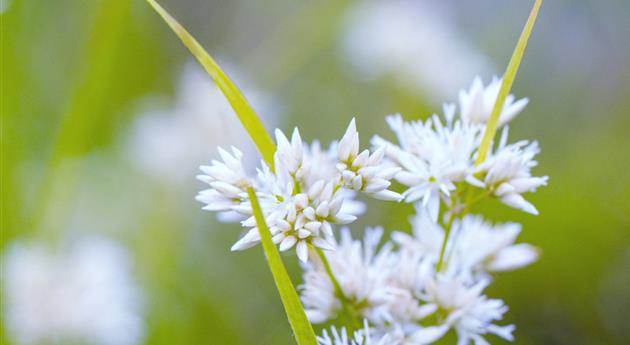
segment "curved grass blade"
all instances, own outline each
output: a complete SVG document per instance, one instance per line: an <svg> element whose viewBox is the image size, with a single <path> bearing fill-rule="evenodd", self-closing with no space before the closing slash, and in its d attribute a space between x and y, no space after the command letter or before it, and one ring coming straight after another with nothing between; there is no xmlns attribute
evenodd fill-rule
<svg viewBox="0 0 630 345"><path fill-rule="evenodd" d="M153 0L146 0L161 16L213 78L229 102L261 153L266 162L273 168L273 156L275 152L275 145L259 118L235 85L221 69L212 58L190 34L171 16L158 4ZM264 251L277 288L296 340L299 345L316 345L316 337L293 285L277 250L271 239L271 235L265 223L254 189L250 187L248 191L257 225L259 230Z"/></svg>
<svg viewBox="0 0 630 345"><path fill-rule="evenodd" d="M294 287L282 262L281 258L275 245L273 244L270 232L265 222L257 197L253 188L249 187L247 190L260 235L263 248L278 291L279 293L296 340L299 345L316 345L316 338L312 326L308 320L298 296Z"/></svg>
<svg viewBox="0 0 630 345"><path fill-rule="evenodd" d="M515 78L534 24L542 2L542 0L536 0L525 26L520 36L505 73L503 77L502 83L495 103L490 117L487 124L475 163L475 165L481 164L487 157L492 141L497 130L499 118L506 99L509 93Z"/></svg>
<svg viewBox="0 0 630 345"><path fill-rule="evenodd" d="M227 99L250 136L259 150L263 158L273 171L274 162L273 157L276 149L275 144L256 113L236 86L208 53L204 49L193 36L154 0L146 0L171 28L213 79Z"/></svg>

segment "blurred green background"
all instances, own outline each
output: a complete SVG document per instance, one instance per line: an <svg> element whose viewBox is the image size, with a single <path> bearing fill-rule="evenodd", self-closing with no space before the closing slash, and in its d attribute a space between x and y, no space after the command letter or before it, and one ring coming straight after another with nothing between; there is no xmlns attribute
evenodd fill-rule
<svg viewBox="0 0 630 345"><path fill-rule="evenodd" d="M2 249L16 239L45 241L53 246L69 236L95 233L120 241L131 252L136 279L147 295L145 344L292 344L290 332L260 247L232 254L228 249L239 236L239 225L218 223L213 214L201 211L193 195L204 186L194 180L195 170L182 166L183 181L153 176L138 168L129 152L129 137L145 103L154 100L168 108L175 102L181 71L191 59L186 49L143 0L51 1L7 0L2 4ZM530 97L530 106L511 124L511 139L537 139L542 147L536 174L550 176L549 186L528 197L539 208L540 216L529 216L496 204L485 209L492 219L523 222L522 240L542 248L542 260L527 269L499 276L487 294L504 299L511 308L506 319L517 324L516 344L630 344L630 123L630 2L623 0L559 0L545 1L513 90L518 97ZM286 131L298 125L305 140L320 139L325 143L340 136L348 120L356 115L365 146L371 134L389 135L383 117L397 111L407 118L423 118L440 109L443 99L404 84L388 74L366 79L351 66L340 47L345 15L357 3L340 1L245 1L163 0L161 4L194 34L207 50L274 98L279 116L274 123ZM426 0L427 6L438 7L464 40L486 57L488 70L480 72L485 81L504 69L532 2L485 0L471 2ZM352 226L356 230L381 223L387 230L408 228L409 206L381 206ZM297 285L301 279L293 253L285 257ZM211 157L216 151L211 146L201 148ZM2 331L3 342L12 343Z"/></svg>

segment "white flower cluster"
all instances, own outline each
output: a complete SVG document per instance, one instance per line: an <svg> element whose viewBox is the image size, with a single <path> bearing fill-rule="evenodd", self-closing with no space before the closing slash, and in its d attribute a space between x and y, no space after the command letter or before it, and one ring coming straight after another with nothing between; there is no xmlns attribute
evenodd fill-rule
<svg viewBox="0 0 630 345"><path fill-rule="evenodd" d="M314 323L321 323L338 318L342 321L348 308L354 316L367 319L372 326L371 335L376 338L387 336L387 345L402 345L430 344L441 338L452 328L456 331L461 343L487 344L482 336L493 333L507 340L512 340L513 325L501 326L496 324L507 310L503 301L486 297L482 292L491 281L491 273L510 270L522 267L536 260L538 251L526 244L513 244L521 228L515 224L489 224L474 216L467 216L453 225L452 238L446 249L447 257L444 270L438 271L437 264L444 235L443 229L432 222L425 212L420 211L412 220L413 235L397 232L379 248L382 229L367 229L364 241L353 240L347 231L343 232L341 242L335 244L335 250L326 252L326 257L344 295L338 295L321 261L315 258L305 266L304 280L301 296L309 318Z"/></svg>
<svg viewBox="0 0 630 345"><path fill-rule="evenodd" d="M459 115L455 104L444 104L444 117L433 116L426 121L404 122L400 115L388 117L387 121L398 138L398 145L376 136L372 142L376 151L385 149L384 166L400 168L393 178L408 188L402 194L407 202L414 203L416 213L410 220L413 233L393 232L390 240L382 241L383 229L367 229L362 240L353 240L348 229L343 230L339 241L331 239L334 250L325 253L325 260L316 257L304 265L304 283L300 286L302 302L312 323L338 322L354 331L348 320L366 321L366 328L356 331L354 340L344 331L332 330L332 338L325 332L319 344L361 344L363 337L369 336L385 345L417 345L434 343L452 330L457 336L459 345L469 344L482 345L489 344L485 337L491 334L512 341L514 325L500 325L507 308L503 301L485 296L484 291L495 273L522 268L538 259L538 251L528 244L514 243L522 227L515 223L494 224L470 213L472 207L482 200L495 198L512 207L536 214L536 209L520 195L546 184L548 177L533 177L530 170L536 165L533 157L539 152L537 144L523 141L507 145L507 126L503 131L500 141L483 163L475 162L487 121L498 93L500 80L495 78L487 88L476 78L469 90L460 92ZM500 114L501 124L505 124L522 110L528 100L516 100L510 94Z"/></svg>
<svg viewBox="0 0 630 345"><path fill-rule="evenodd" d="M231 249L242 250L253 246L260 242L260 236L252 210L247 190L250 186L255 188L268 227L272 234L274 243L278 244L281 251L296 247L297 256L305 263L308 259L308 244L324 249L333 249L329 242L333 235L333 225L352 223L362 211L363 206L353 199L357 191L382 200L401 200L403 196L389 190L390 181L401 168L383 165L385 149L360 151L358 132L353 118L340 142L333 142L328 150L322 150L317 142L310 145L303 142L297 129L293 133L290 141L280 130L276 130L277 149L274 156L274 170L263 162L255 177L248 176L243 169L243 155L238 149L232 148L231 153L219 148L222 161L214 160L210 166L202 166L203 175L197 177L211 187L198 193L197 200L206 204L204 209L223 213L223 219L237 219L241 216L243 226L250 229Z"/></svg>
<svg viewBox="0 0 630 345"><path fill-rule="evenodd" d="M536 208L522 197L522 193L534 191L547 183L548 177L532 177L531 170L538 163L533 159L539 151L537 142L520 141L513 144L507 144L508 126L504 127L499 145L482 164L475 166L474 162L485 130L485 122L489 117L502 80L496 78L485 88L477 77L469 90L460 92L459 109L459 118L455 118L457 105L448 103L444 105L444 123L437 114L425 121L405 122L400 115L388 116L387 121L400 143L396 145L377 136L371 142L377 147L386 147L386 157L395 165L403 170L395 176L397 181L409 187L403 194L407 202L415 202L420 200L427 209L433 220L437 221L441 201L455 209L469 207L470 204L454 205L458 198L452 193L461 194L466 191L471 199L464 202L473 203L485 196L496 196L505 204L532 214L537 214ZM526 106L527 98L515 101L514 96L509 95L500 114L500 123L505 123L516 116Z"/></svg>
<svg viewBox="0 0 630 345"><path fill-rule="evenodd" d="M536 142L521 141L507 144L507 125L503 129L500 141L481 163L477 160L487 123L498 95L501 80L496 78L486 88L478 77L469 89L460 92L458 104L445 104L443 117L434 115L425 121L405 122L400 115L388 116L387 121L399 141L394 143L377 136L372 139L373 149L361 151L354 118L339 142L333 142L328 150L322 150L318 142L306 145L295 128L290 140L277 129L273 169L263 162L255 177L248 176L243 169L242 153L234 147L230 152L219 148L222 160L200 168L204 174L197 177L211 187L200 192L196 199L206 204L204 209L221 212L224 219L240 219L247 232L231 249L240 250L256 245L261 240L248 192L255 191L274 243L283 251L295 247L304 269L301 297L308 318L314 323L338 321L341 327L326 331L317 339L321 345L420 345L434 343L452 330L457 334L459 345L485 345L489 333L511 341L514 325L498 325L508 308L501 300L489 298L482 293L492 280L492 274L519 268L534 262L538 256L537 249L527 244L515 244L521 225L511 223L493 224L470 214L473 207L483 200L495 198L507 205L535 215L538 210L521 195L546 184L547 177L532 177L531 170L537 164L533 157L540 151ZM416 213L411 220L412 234L395 232L381 245L383 232L381 228L367 229L362 240L352 239L349 229L342 229L339 242L335 236L332 225L352 223L363 210L363 205L353 199L358 192L383 200L404 200L415 205ZM528 101L509 95L500 113L499 124L504 125L522 111ZM309 262L309 245L330 250L321 255L313 255ZM402 194L389 190L392 179L406 187Z"/></svg>
<svg viewBox="0 0 630 345"><path fill-rule="evenodd" d="M89 238L78 241L68 250L62 254L53 253L50 249L40 244L13 243L3 255L2 271L3 313L7 336L13 343L21 345L59 343L73 343L105 345L132 345L141 343L145 330L141 311L142 307L141 292L133 280L129 259L125 251L115 243L106 240Z"/></svg>

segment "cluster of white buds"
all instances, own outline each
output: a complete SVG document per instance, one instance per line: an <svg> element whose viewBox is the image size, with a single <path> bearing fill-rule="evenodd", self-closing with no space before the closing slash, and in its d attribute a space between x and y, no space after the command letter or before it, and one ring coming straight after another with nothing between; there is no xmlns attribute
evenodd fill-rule
<svg viewBox="0 0 630 345"><path fill-rule="evenodd" d="M359 153L359 138L353 118L340 142L333 142L327 151L321 151L318 141L309 146L303 142L296 127L290 141L280 129L275 132L277 147L274 157L274 170L263 162L254 177L248 176L243 168L241 152L234 148L231 154L220 148L221 161L213 161L211 165L201 167L203 174L197 177L211 187L199 193L197 200L206 204L203 209L222 212L222 219L233 220L240 219L243 226L250 230L233 246L231 250L242 250L260 243L260 234L253 214L247 189L253 186L260 202L264 217L273 239L281 251L296 247L297 256L305 263L308 259L308 245L332 250L333 225L352 223L363 210L363 206L353 199L356 191L383 200L402 200L402 196L389 190L390 181L400 168L383 166L384 148L371 153L368 149Z"/></svg>
<svg viewBox="0 0 630 345"><path fill-rule="evenodd" d="M496 79L485 89L477 77L470 90L460 92L459 115L455 104L444 104L444 118L434 115L426 121L406 122L398 115L388 117L387 121L398 138L398 145L375 136L372 142L375 154L384 150L384 166L399 168L397 172L381 168L407 188L402 194L406 201L414 204L416 213L410 220L413 233L393 232L390 240L382 241L383 229L366 229L363 240L352 240L348 229L341 232L341 241L330 241L335 250L325 252L325 258L315 258L303 266L304 270L301 298L309 318L314 323L336 322L355 332L362 319L369 325L355 333L360 337L370 336L384 345L420 345L434 343L451 331L456 334L459 344L488 345L486 337L491 334L507 340L513 340L514 325L501 325L500 321L508 309L502 300L487 297L484 292L495 273L517 269L536 261L539 252L533 246L515 242L522 226L514 223L494 224L470 213L472 207L482 200L497 198L505 204L537 215L536 209L520 195L546 184L548 177L533 177L530 170L536 165L534 157L539 151L537 143L523 141L507 145L507 126L503 130L499 144L482 163L475 164L488 119L499 90L500 80ZM510 94L500 115L503 124L518 114L527 103L527 99L517 100ZM320 338L320 344L360 344L343 330ZM348 157L354 157L359 150L353 149ZM344 186L353 178L348 174Z"/></svg>
<svg viewBox="0 0 630 345"><path fill-rule="evenodd" d="M401 170L397 167L384 167L381 163L385 152L385 148L378 148L372 153L367 149L359 153L359 138L356 129L355 120L353 119L339 144L338 151L339 162L336 166L341 176L344 186L353 190L367 193L377 199L386 200L400 200L400 195L387 189L391 184L390 180Z"/></svg>

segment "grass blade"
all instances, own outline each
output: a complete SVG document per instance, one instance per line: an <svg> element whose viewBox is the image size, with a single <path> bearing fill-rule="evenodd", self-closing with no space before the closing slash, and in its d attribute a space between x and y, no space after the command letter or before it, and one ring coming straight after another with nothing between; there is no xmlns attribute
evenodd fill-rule
<svg viewBox="0 0 630 345"><path fill-rule="evenodd" d="M503 78L501 86L490 117L488 121L475 163L475 165L481 164L487 157L492 141L497 130L500 115L515 78L534 24L541 4L543 0L536 0L528 19L518 41Z"/></svg>
<svg viewBox="0 0 630 345"><path fill-rule="evenodd" d="M235 85L197 41L167 12L154 0L146 0L166 22L211 76L226 97L245 128L261 153L265 161L273 168L273 156L276 150L275 145L259 118ZM248 191L253 211L260 234L265 255L290 324L298 345L317 345L315 334L309 321L276 247L272 242L271 235L267 227L257 198L254 189L250 187Z"/></svg>
<svg viewBox="0 0 630 345"><path fill-rule="evenodd" d="M263 158L272 169L274 165L273 158L275 151L275 144L256 113L236 86L214 60L188 31L154 0L146 0L171 28L213 79L227 99L250 136L259 150Z"/></svg>
<svg viewBox="0 0 630 345"><path fill-rule="evenodd" d="M258 200L252 187L248 187L248 193L261 238L263 248L278 291L279 293L296 340L299 345L316 345L316 338L312 326L308 320L298 296L285 268L277 249L272 240L271 235L266 225Z"/></svg>

